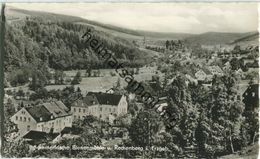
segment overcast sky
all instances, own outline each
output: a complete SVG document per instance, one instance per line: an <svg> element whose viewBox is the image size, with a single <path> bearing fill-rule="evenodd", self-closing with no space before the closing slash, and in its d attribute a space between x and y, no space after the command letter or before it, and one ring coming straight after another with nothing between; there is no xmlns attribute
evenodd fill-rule
<svg viewBox="0 0 260 159"><path fill-rule="evenodd" d="M258 26L258 5L255 3L69 3L55 3L23 4L19 3L19 4L12 3L7 5L28 10L36 10L56 13L77 16L91 20L131 29L164 32L174 32L197 33L201 33L210 31L219 32L241 32L256 31Z"/></svg>

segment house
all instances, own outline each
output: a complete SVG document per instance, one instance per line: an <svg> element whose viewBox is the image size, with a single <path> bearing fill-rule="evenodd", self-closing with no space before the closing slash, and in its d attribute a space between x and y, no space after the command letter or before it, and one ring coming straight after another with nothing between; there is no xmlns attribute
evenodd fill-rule
<svg viewBox="0 0 260 159"><path fill-rule="evenodd" d="M207 74L202 70L197 71L195 74L195 78L196 76L197 80L202 81L206 80L207 76Z"/></svg>
<svg viewBox="0 0 260 159"><path fill-rule="evenodd" d="M258 60L256 60L252 63L249 63L247 64L248 68L248 72L258 72L259 71L259 67Z"/></svg>
<svg viewBox="0 0 260 159"><path fill-rule="evenodd" d="M198 80L196 78L193 74L185 74L185 76L188 80L190 82L197 84L198 82Z"/></svg>
<svg viewBox="0 0 260 159"><path fill-rule="evenodd" d="M254 63L254 60L256 59L243 58L243 64L246 65L247 64Z"/></svg>
<svg viewBox="0 0 260 159"><path fill-rule="evenodd" d="M31 107L25 107L21 109L17 112L11 117L11 121L17 125L19 132L17 132L21 135L23 135L28 132L32 130L46 132L51 132L55 133L59 132L65 127L71 127L72 125L72 115L69 109L60 101L56 101L54 102L44 103Z"/></svg>
<svg viewBox="0 0 260 159"><path fill-rule="evenodd" d="M101 119L105 121L109 121L111 124L115 118L116 117L126 114L128 105L125 95L120 95L105 93L89 92L86 96L79 99L72 104L71 108L73 115L73 119L75 120L79 119L83 119L83 117L88 115L92 115Z"/></svg>
<svg viewBox="0 0 260 159"><path fill-rule="evenodd" d="M218 66L209 66L208 69L212 75L216 75L221 76L223 75L223 73L222 69Z"/></svg>
<svg viewBox="0 0 260 159"><path fill-rule="evenodd" d="M244 73L240 67L239 69L235 71L236 76L242 79L245 77L244 74Z"/></svg>
<svg viewBox="0 0 260 159"><path fill-rule="evenodd" d="M231 65L229 61L227 61L224 65L223 70L226 71L230 70L231 69Z"/></svg>

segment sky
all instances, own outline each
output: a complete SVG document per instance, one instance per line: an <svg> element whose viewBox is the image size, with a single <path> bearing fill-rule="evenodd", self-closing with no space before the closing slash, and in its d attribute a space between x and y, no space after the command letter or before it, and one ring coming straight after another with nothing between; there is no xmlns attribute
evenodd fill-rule
<svg viewBox="0 0 260 159"><path fill-rule="evenodd" d="M190 33L197 34L205 32L243 32L256 31L258 27L258 3L181 3L104 3L98 2L100 3L10 3L6 5L22 9L43 11L61 14L76 16L91 20L97 21L103 23L136 30L142 30L160 32L171 32Z"/></svg>

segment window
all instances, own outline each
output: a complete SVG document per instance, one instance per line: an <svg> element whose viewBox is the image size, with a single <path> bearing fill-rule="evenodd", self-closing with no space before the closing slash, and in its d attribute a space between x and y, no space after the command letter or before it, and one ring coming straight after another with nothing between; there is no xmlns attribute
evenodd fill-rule
<svg viewBox="0 0 260 159"><path fill-rule="evenodd" d="M29 116L28 119L29 123L31 121Z"/></svg>
<svg viewBox="0 0 260 159"><path fill-rule="evenodd" d="M79 107L79 112L81 112L81 109Z"/></svg>
<svg viewBox="0 0 260 159"><path fill-rule="evenodd" d="M102 107L100 107L100 111L102 111Z"/></svg>
<svg viewBox="0 0 260 159"><path fill-rule="evenodd" d="M74 108L74 112L76 112L76 108Z"/></svg>
<svg viewBox="0 0 260 159"><path fill-rule="evenodd" d="M74 119L76 119L76 115L74 115Z"/></svg>
<svg viewBox="0 0 260 159"><path fill-rule="evenodd" d="M18 116L16 116L16 120L18 120Z"/></svg>
<svg viewBox="0 0 260 159"><path fill-rule="evenodd" d="M24 117L24 122L26 122L26 117Z"/></svg>
<svg viewBox="0 0 260 159"><path fill-rule="evenodd" d="M27 126L27 131L30 131L30 125Z"/></svg>
<svg viewBox="0 0 260 159"><path fill-rule="evenodd" d="M20 121L22 121L22 117L20 117Z"/></svg>

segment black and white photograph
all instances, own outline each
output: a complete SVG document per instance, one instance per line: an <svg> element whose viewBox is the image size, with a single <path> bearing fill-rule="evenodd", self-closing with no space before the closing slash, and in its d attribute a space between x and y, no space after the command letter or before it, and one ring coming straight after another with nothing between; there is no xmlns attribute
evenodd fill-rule
<svg viewBox="0 0 260 159"><path fill-rule="evenodd" d="M1 56L0 61L1 77L1 157L7 158L132 158L151 159L155 158L184 159L257 159L259 151L259 59L258 3L242 2L238 3L174 2L145 2L141 3L133 2L84 2L80 3L9 3L1 4Z"/></svg>

